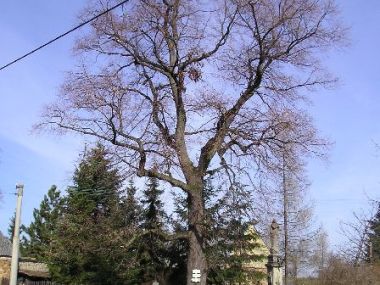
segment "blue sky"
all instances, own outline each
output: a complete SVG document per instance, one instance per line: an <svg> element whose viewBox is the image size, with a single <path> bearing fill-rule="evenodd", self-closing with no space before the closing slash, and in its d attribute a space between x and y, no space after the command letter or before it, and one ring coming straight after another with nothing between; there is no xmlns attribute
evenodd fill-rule
<svg viewBox="0 0 380 285"><path fill-rule="evenodd" d="M32 214L33 208L38 206L43 196L53 183L59 185L62 189L69 185L74 163L78 153L83 147L82 141L74 137L58 137L50 135L40 135L32 134L32 125L38 121L43 105L53 100L58 88L64 77L64 71L69 69L74 63L72 56L72 47L74 39L80 35L76 33L67 37L2 72L0 76L0 94L4 101L0 105L0 188L3 193L3 198L0 204L0 230L5 232L10 218L13 214L15 206L15 196L8 193L14 192L16 183L20 181L25 184L22 218L24 222L29 222ZM54 1L39 0L35 1L3 1L1 5L0 30L3 40L0 46L0 64L2 65L67 30L79 21L77 17L85 5L85 1Z"/></svg>
<svg viewBox="0 0 380 285"><path fill-rule="evenodd" d="M379 57L380 1L340 0L343 21L351 27L351 46L341 51L333 52L325 59L325 63L333 73L340 78L340 83L334 90L320 91L312 95L313 105L309 107L317 127L322 134L330 138L334 143L328 162L313 161L309 163L308 171L312 184L310 190L311 197L315 202L315 211L318 222L322 223L329 234L333 244L340 241L337 229L341 220L350 220L352 212L368 206L366 195L380 200L380 150L376 149L375 142L380 143L380 100L378 92L380 86ZM43 196L52 184L56 184L63 189L70 184L71 173L79 151L83 149L83 140L78 137L57 137L49 134L39 135L31 133L32 125L37 122L43 105L53 100L65 72L75 64L71 50L74 39L80 35L80 31L63 39L0 73L0 93L2 100L0 107L0 188L4 196L0 204L0 230L5 232L16 203L14 195L8 194L14 191L16 183L20 181L25 184L25 192L22 217L24 222L29 223L33 208L38 206ZM71 27L78 22L77 17L87 1L70 0L62 1L33 0L35 1L5 1L1 3L0 33L3 39L0 48L0 65L4 64Z"/></svg>

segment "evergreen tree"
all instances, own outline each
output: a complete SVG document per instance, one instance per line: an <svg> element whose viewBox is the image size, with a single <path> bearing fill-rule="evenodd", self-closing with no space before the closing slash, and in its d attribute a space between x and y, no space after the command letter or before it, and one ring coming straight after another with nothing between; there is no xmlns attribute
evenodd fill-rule
<svg viewBox="0 0 380 285"><path fill-rule="evenodd" d="M69 191L68 205L74 208L80 208L82 212L91 215L95 221L98 216L106 216L110 213L111 209L115 207L120 197L119 197L122 180L116 169L112 167L111 160L107 158L107 154L105 148L101 145L99 145L85 154L83 159L76 170L73 177L74 185Z"/></svg>
<svg viewBox="0 0 380 285"><path fill-rule="evenodd" d="M369 223L369 240L372 244L372 257L374 262L376 262L380 263L380 202L378 202L378 209L372 220Z"/></svg>
<svg viewBox="0 0 380 285"><path fill-rule="evenodd" d="M19 232L20 240L20 245L19 243L20 248L20 252L21 256L26 256L27 254L25 251L25 238L24 233L26 228L22 223L20 226L20 234ZM8 238L12 243L13 241L13 237L15 225L15 214L11 217L7 231L8 233Z"/></svg>
<svg viewBox="0 0 380 285"><path fill-rule="evenodd" d="M64 284L124 284L123 278L127 275L127 264L128 256L123 248L124 244L131 232L126 226L120 201L120 189L122 185L122 180L116 169L112 167L112 162L107 156L107 152L103 146L99 145L85 153L83 158L73 176L74 186L69 188L63 217L58 226L56 238L53 248L52 260L50 267L53 278Z"/></svg>
<svg viewBox="0 0 380 285"><path fill-rule="evenodd" d="M146 185L147 186L143 193L142 206L143 204L143 217L142 228L148 230L163 230L164 219L166 215L163 209L163 203L160 198L164 191L159 188L158 180L155 178L149 178L149 179Z"/></svg>
<svg viewBox="0 0 380 285"><path fill-rule="evenodd" d="M168 272L167 274L168 284L182 285L186 284L186 272L187 274L186 268L188 252L189 243L186 238L175 238L168 243L167 248ZM177 236L175 235L182 233L187 229L178 224L174 224L173 229L173 236Z"/></svg>
<svg viewBox="0 0 380 285"><path fill-rule="evenodd" d="M48 262L52 243L55 236L55 232L57 228L57 224L62 214L64 204L64 200L61 196L60 192L54 184L45 196L40 204L39 209L34 209L33 214L33 220L29 226L23 228L25 235L23 239L24 254L29 257L33 257L38 260Z"/></svg>
<svg viewBox="0 0 380 285"><path fill-rule="evenodd" d="M131 179L126 190L126 196L122 197L121 208L122 215L122 219L124 222L124 228L128 229L132 234L132 238L140 236L142 229L140 228L142 219L142 207L137 198L136 199L136 194L138 190L134 183L132 179ZM128 282L125 284L136 285L141 285L141 273L142 271L140 267L138 262L139 258L139 243L140 239L138 237L136 240L127 246L123 245L122 246L124 258L128 258L129 265L125 271L124 269L124 278Z"/></svg>
<svg viewBox="0 0 380 285"><path fill-rule="evenodd" d="M11 217L7 231L8 233L8 238L11 242L13 239L15 224L15 215L14 213L12 217Z"/></svg>
<svg viewBox="0 0 380 285"><path fill-rule="evenodd" d="M210 267L210 272L208 276L208 283L213 284L224 284L229 281L232 284L254 284L265 278L264 274L248 268L252 262L261 261L265 258L266 254L254 251L261 246L258 240L259 237L253 225L253 221L250 215L251 201L249 193L242 184L236 184L211 206L208 208L209 224L213 226L208 229L206 251ZM217 193L208 189L209 193ZM207 187L213 187L209 185Z"/></svg>
<svg viewBox="0 0 380 285"><path fill-rule="evenodd" d="M136 195L137 189L132 179L131 179L128 186L126 190L126 196L123 200L123 207L125 217L125 221L127 225L133 225L137 227L139 224L141 220L142 209L141 206L136 198Z"/></svg>
<svg viewBox="0 0 380 285"><path fill-rule="evenodd" d="M141 229L147 234L143 234L139 242L138 264L141 270L140 275L140 282L143 282L155 280L162 280L166 279L167 263L167 255L166 242L163 236L167 231L164 226L164 220L166 215L163 209L163 204L160 198L163 192L159 187L158 180L150 177L143 192L143 196L142 203L143 207Z"/></svg>
<svg viewBox="0 0 380 285"><path fill-rule="evenodd" d="M168 259L170 263L170 271L171 271L168 275L168 284L184 285L186 282L187 268L186 268L188 253L189 243L188 239L184 238L173 238L168 244ZM188 215L187 206L188 200L186 196L172 192L172 194L174 201L174 210L170 218L170 222L172 229L172 233L174 237L177 235L187 231L188 229Z"/></svg>
<svg viewBox="0 0 380 285"><path fill-rule="evenodd" d="M205 249L209 266L208 284L245 284L254 284L258 283L266 277L263 273L247 269L252 262L265 260L265 254L259 253L256 249L263 246L259 242L259 237L253 225L251 206L252 200L250 194L242 184L237 184L226 191L223 187L214 187L213 182L213 178L209 177L204 183L203 195L205 203L205 208L207 212L207 223ZM174 226L174 232L182 232L186 230L187 224L187 198L183 196L175 196L175 206L174 211L176 218L173 222ZM181 272L181 276L185 276L186 270L181 271L182 262L186 263L188 242L185 240L177 240L174 244L174 249L170 250L174 260L178 260L178 270L173 272ZM183 280L178 278L174 284L182 284Z"/></svg>

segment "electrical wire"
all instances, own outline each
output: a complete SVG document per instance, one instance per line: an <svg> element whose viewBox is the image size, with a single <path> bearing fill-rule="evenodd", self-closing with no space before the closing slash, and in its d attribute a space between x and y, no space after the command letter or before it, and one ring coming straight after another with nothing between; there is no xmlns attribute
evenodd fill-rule
<svg viewBox="0 0 380 285"><path fill-rule="evenodd" d="M104 11L72 28L64 33L63 33L43 44L34 49L27 53L4 65L4 66L0 67L0 71L1 71L10 66L22 60L36 52L40 50L58 40L64 37L82 27L88 24L98 18L119 7L128 2L129 2L129 0L125 0L112 7Z"/></svg>

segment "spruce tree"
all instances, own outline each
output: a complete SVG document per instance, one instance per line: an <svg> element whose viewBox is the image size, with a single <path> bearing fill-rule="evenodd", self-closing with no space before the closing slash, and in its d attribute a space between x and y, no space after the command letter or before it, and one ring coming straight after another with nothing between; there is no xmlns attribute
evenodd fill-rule
<svg viewBox="0 0 380 285"><path fill-rule="evenodd" d="M60 192L54 184L45 196L40 204L39 209L34 209L33 214L33 220L28 227L23 227L23 231L25 235L22 242L24 249L24 254L29 257L33 257L40 261L48 262L51 250L52 243L55 236L58 222L62 215L64 203L64 198L62 198Z"/></svg>
<svg viewBox="0 0 380 285"><path fill-rule="evenodd" d="M21 256L25 256L27 255L25 251L25 237L24 233L26 228L22 223L20 226L20 234L19 232L20 238L20 245L19 243L20 248L20 252ZM10 242L13 242L13 238L15 225L15 213L11 218L9 223L7 231L8 233L8 238Z"/></svg>
<svg viewBox="0 0 380 285"><path fill-rule="evenodd" d="M68 204L74 208L80 207L83 213L91 215L95 221L98 216L107 216L116 205L119 200L120 191L122 180L116 168L113 168L111 160L107 158L107 153L103 145L96 145L98 146L85 154L83 159L76 170L73 177L74 185L69 191Z"/></svg>
<svg viewBox="0 0 380 285"><path fill-rule="evenodd" d="M248 190L242 185L238 183L229 189L225 189L221 186L215 188L212 176L204 181L203 194L207 216L207 226L204 246L209 265L208 284L254 284L258 283L266 277L263 273L247 268L254 262L264 260L265 256L256 250L263 245L259 243L259 237L253 225L251 206L252 200ZM181 271L181 266L186 263L188 242L185 240L176 240L170 250L172 260L178 262L178 269L173 271L180 273L173 277L174 284L182 284L183 280L177 276L185 276L186 271ZM175 196L175 205L174 212L176 217L173 222L175 233L177 227L179 232L185 231L187 226L187 205L188 201L185 196Z"/></svg>
<svg viewBox="0 0 380 285"><path fill-rule="evenodd" d="M167 269L167 256L166 243L163 235L166 230L164 226L164 220L166 215L163 209L163 204L160 197L164 191L159 188L158 180L154 178L149 178L143 193L143 197L141 201L143 207L142 216L141 230L147 233L142 235L141 239L139 241L139 248L138 263L141 270L140 275L140 282L145 282L155 280L161 280L165 279L165 272Z"/></svg>
<svg viewBox="0 0 380 285"><path fill-rule="evenodd" d="M142 209L141 206L136 198L137 187L135 185L132 179L131 179L126 190L126 197L123 198L123 206L122 206L124 213L125 219L125 223L128 225L133 225L137 227L139 224L141 220Z"/></svg>
<svg viewBox="0 0 380 285"><path fill-rule="evenodd" d="M132 233L132 238L141 236L142 207L138 200L136 196L138 189L135 185L132 179L130 179L128 185L126 189L126 196L122 197L121 208L123 227ZM123 278L128 282L125 284L134 285L141 285L141 275L142 270L139 265L139 247L140 239L138 238L127 246L123 244L120 253L124 258L128 260L129 265L124 271Z"/></svg>
<svg viewBox="0 0 380 285"><path fill-rule="evenodd" d="M187 238L174 238L168 242L168 255L169 265L170 271L168 275L168 284L182 285L186 284L186 279L187 269L186 267L188 254L189 242ZM174 202L174 207L173 212L170 217L171 233L175 236L184 232L188 231L188 215L187 206L188 200L186 196L181 194L177 195L173 192L172 194Z"/></svg>
<svg viewBox="0 0 380 285"><path fill-rule="evenodd" d="M208 283L213 284L225 284L227 281L230 284L254 284L261 281L265 277L263 273L249 269L249 265L257 261L261 261L265 258L264 254L254 250L261 246L258 240L259 237L253 225L253 221L250 212L250 202L249 193L242 184L237 183L227 191L214 204L209 206L208 210L209 222L211 226L208 230L206 249L207 256L210 266L210 271L208 277ZM209 189L209 193L214 192Z"/></svg>
<svg viewBox="0 0 380 285"><path fill-rule="evenodd" d="M8 236L8 238L11 242L13 239L15 224L15 215L14 213L9 222L8 230L7 228Z"/></svg>
<svg viewBox="0 0 380 285"><path fill-rule="evenodd" d="M378 209L375 215L371 221L369 221L369 240L372 244L372 258L374 262L379 263L380 263L380 202L378 202Z"/></svg>
<svg viewBox="0 0 380 285"><path fill-rule="evenodd" d="M143 197L141 201L143 206L143 217L142 228L148 230L152 229L153 230L162 230L165 216L165 212L163 209L163 203L160 197L164 191L159 188L158 180L155 178L149 178L146 184L146 188L143 192Z"/></svg>
<svg viewBox="0 0 380 285"><path fill-rule="evenodd" d="M112 162L107 156L104 146L98 145L92 150L85 152L82 160L76 170L73 178L74 186L69 188L64 214L59 224L53 250L53 256L50 268L54 279L64 284L124 284L123 280L126 270L126 256L122 247L129 232L123 220L123 214L121 209L120 196L122 180L116 169L112 166Z"/></svg>

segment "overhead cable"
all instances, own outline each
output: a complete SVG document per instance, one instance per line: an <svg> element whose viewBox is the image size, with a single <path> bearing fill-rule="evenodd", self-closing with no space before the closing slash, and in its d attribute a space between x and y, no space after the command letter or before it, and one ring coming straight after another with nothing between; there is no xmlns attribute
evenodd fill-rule
<svg viewBox="0 0 380 285"><path fill-rule="evenodd" d="M0 66L0 71L20 61L38 51L58 40L64 37L82 27L88 24L98 18L119 7L128 2L130 0L124 0L116 5L109 8L104 11L85 21L67 31L63 33L43 44L23 55L8 63L1 67Z"/></svg>

